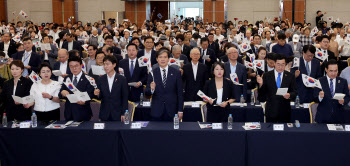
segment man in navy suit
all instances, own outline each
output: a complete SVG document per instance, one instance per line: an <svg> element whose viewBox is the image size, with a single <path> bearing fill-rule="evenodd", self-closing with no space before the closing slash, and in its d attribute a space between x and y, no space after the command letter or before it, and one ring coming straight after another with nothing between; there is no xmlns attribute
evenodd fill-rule
<svg viewBox="0 0 350 166"><path fill-rule="evenodd" d="M147 37L145 37L144 40L145 49L140 49L137 54L138 59L139 58L143 56L145 56L151 60L151 64L152 66L157 63L156 56L156 51L153 49L154 45L154 41L153 37L149 36Z"/></svg>
<svg viewBox="0 0 350 166"><path fill-rule="evenodd" d="M74 36L73 38L72 34L68 33L66 35L66 41L63 43L62 48L63 48L69 51L73 50L77 50L79 51L79 55L82 56L82 48L80 43L76 41L73 40Z"/></svg>
<svg viewBox="0 0 350 166"><path fill-rule="evenodd" d="M200 48L201 56L199 60L199 62L200 62L206 65L207 66L207 70L210 71L211 71L211 67L214 62L216 62L217 58L216 59L215 51L209 48L208 49L209 43L209 42L208 38L202 38L200 42L201 44L201 48L202 46L201 50ZM205 59L203 57L207 55L209 55L209 58Z"/></svg>
<svg viewBox="0 0 350 166"><path fill-rule="evenodd" d="M151 114L152 120L157 121L172 121L175 114L178 114L180 119L182 119L183 113L183 95L181 75L180 71L168 66L170 56L170 52L167 48L163 47L157 52L156 56L159 67L154 70L153 69L153 73L154 79L150 73L149 75L145 93L148 97L152 95Z"/></svg>
<svg viewBox="0 0 350 166"><path fill-rule="evenodd" d="M314 89L312 88L306 87L303 82L302 75L303 74L307 75L313 78L318 79L322 76L320 64L318 60L313 58L315 54L316 50L316 48L312 45L305 45L303 48L303 56L299 58L299 67L294 67L291 69L291 73L295 75L297 85L297 89L300 101L300 103L311 103L313 100L313 93Z"/></svg>
<svg viewBox="0 0 350 166"><path fill-rule="evenodd" d="M41 64L41 57L37 53L32 51L32 45L33 47L32 40L28 37L23 39L23 45L25 50L20 52L18 52L12 55L12 58L15 60L21 60L23 63L25 68L22 74L22 76L26 77L26 76L30 75L32 71L38 73L38 69L40 64Z"/></svg>
<svg viewBox="0 0 350 166"><path fill-rule="evenodd" d="M127 80L127 83L136 82L137 84L138 85L128 87L129 91L129 97L128 99L133 102L137 102L140 101L140 95L143 91L143 86L141 85L145 85L147 82L147 67L140 67L138 63L137 56L138 49L136 44L131 43L125 48L127 48L128 58L124 59L120 61L119 67L123 69L124 73L123 73Z"/></svg>
<svg viewBox="0 0 350 166"><path fill-rule="evenodd" d="M343 107L349 103L350 99L348 85L347 80L340 77L337 77L338 73L338 65L336 60L332 59L326 63L325 69L327 74L319 79L320 83L322 87L322 90L318 88L314 88L314 101L318 103L317 111L315 119L316 123L343 123L346 117L344 117L344 111ZM335 93L345 94L344 98L340 100L333 99Z"/></svg>
<svg viewBox="0 0 350 166"><path fill-rule="evenodd" d="M62 85L59 95L60 100L61 99L66 99L64 115L66 121L73 120L78 122L83 121L88 121L91 119L92 115L92 111L90 105L90 101L79 101L76 103L70 103L70 102L67 97L68 94L73 94L72 90L67 87L66 85ZM89 80L85 77L85 75L82 71L82 59L76 56L71 56L68 61L69 67L72 73L66 77L65 77L64 81L65 83L68 77L71 80L73 85L81 92L87 92L90 98L94 98L94 87L90 84Z"/></svg>
<svg viewBox="0 0 350 166"><path fill-rule="evenodd" d="M104 69L106 74L100 77L97 83L98 89L95 89L94 93L101 101L101 105L100 109L99 118L104 121L124 121L125 119L124 113L128 108L128 87L126 78L123 76L118 74L114 69L117 63L117 59L114 56L108 55L103 59Z"/></svg>
<svg viewBox="0 0 350 166"><path fill-rule="evenodd" d="M69 55L67 50L65 49L60 49L58 52L58 57L59 61L57 61L54 65L53 70L60 70L62 74L61 76L56 76L52 74L52 79L61 82L63 82L64 78L70 74L72 74L68 65L68 61Z"/></svg>
<svg viewBox="0 0 350 166"><path fill-rule="evenodd" d="M240 102L240 98L242 94L243 95L245 100L246 100L247 94L247 74L246 67L240 63L237 62L238 56L238 51L236 48L232 47L227 50L227 53L229 60L228 62L225 62L225 68L226 74L225 72L225 77L230 79L230 74L232 73L236 73L238 78L239 83L243 85L234 85L234 98L236 102Z"/></svg>

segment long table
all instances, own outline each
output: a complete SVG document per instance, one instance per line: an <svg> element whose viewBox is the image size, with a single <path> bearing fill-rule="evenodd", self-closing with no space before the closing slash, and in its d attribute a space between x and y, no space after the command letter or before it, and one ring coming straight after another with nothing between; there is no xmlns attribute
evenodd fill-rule
<svg viewBox="0 0 350 166"><path fill-rule="evenodd" d="M150 165L158 166L163 165L172 166L183 165L220 166L233 165L237 166L276 165L290 166L301 165L325 165L348 166L350 162L350 142L350 132L342 131L328 131L326 124L301 124L301 128L288 128L285 124L285 131L273 131L273 124L262 124L262 130L245 131L241 126L245 123L233 123L233 130L228 130L225 122L222 129L218 130L208 129L200 129L196 122L181 122L179 130L174 130L172 122L150 122L146 128L140 129L130 129L130 125L125 125L120 122L106 122L106 128L102 130L93 130L93 122L84 122L78 128L68 127L64 129L45 129L43 125L33 129L22 129L0 128L0 158L2 166L33 165L48 165L67 166L88 165L121 166Z"/></svg>
<svg viewBox="0 0 350 166"><path fill-rule="evenodd" d="M235 106L231 106L230 108L230 112L233 116L233 121L236 122L264 122L264 115L263 108L260 106L253 106L248 104L247 106L243 107ZM291 108L291 122L295 122L295 120L299 120L301 124L302 123L310 123L310 119L309 108L295 108L293 105ZM202 122L203 120L201 110L201 108L193 108L190 106L186 106L185 105L183 113L184 111L183 121L186 122L195 122L199 121ZM152 119L150 114L151 110L151 107L138 105L135 109L134 117L134 121L148 121Z"/></svg>

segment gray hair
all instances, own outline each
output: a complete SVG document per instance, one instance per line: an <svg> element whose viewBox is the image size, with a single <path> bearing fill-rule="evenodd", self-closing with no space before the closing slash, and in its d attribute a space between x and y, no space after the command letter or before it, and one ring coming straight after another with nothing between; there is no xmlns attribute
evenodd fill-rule
<svg viewBox="0 0 350 166"><path fill-rule="evenodd" d="M200 53L200 49L197 47L193 47L195 48L191 49L190 54L192 54L194 50L198 50Z"/></svg>
<svg viewBox="0 0 350 166"><path fill-rule="evenodd" d="M229 52L229 50L233 50L232 49L237 51L238 54L238 50L234 47L231 47L226 50L226 54L230 53Z"/></svg>
<svg viewBox="0 0 350 166"><path fill-rule="evenodd" d="M173 51L177 51L182 49L180 45L174 45L172 48Z"/></svg>
<svg viewBox="0 0 350 166"><path fill-rule="evenodd" d="M120 43L120 45L123 49L128 43L124 41Z"/></svg>

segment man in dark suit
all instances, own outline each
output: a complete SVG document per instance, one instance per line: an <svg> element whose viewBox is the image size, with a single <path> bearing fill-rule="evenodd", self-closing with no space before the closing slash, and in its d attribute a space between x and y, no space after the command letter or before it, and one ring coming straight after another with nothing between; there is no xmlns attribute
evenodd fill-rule
<svg viewBox="0 0 350 166"><path fill-rule="evenodd" d="M95 89L94 93L101 101L101 105L100 109L99 118L104 121L124 121L125 119L124 113L128 108L128 87L126 78L123 76L118 74L114 69L116 67L117 61L115 57L109 55L104 58L103 63L106 74L100 77L97 83L98 89Z"/></svg>
<svg viewBox="0 0 350 166"><path fill-rule="evenodd" d="M250 53L255 53L253 54L258 55L258 50L261 45L260 46L261 42L261 38L260 36L256 34L257 35L254 35L253 39L253 43L251 45L251 50L247 51Z"/></svg>
<svg viewBox="0 0 350 166"><path fill-rule="evenodd" d="M199 60L199 62L200 62L206 65L207 66L207 70L210 71L211 71L211 67L213 63L217 61L216 54L215 56L215 51L207 47L209 46L209 42L208 38L202 38L201 41L201 48L202 46L201 50L200 48L201 56ZM208 55L209 55L209 58L207 59L203 59L204 55L205 56Z"/></svg>
<svg viewBox="0 0 350 166"><path fill-rule="evenodd" d="M176 37L177 44L180 46L181 46L181 54L182 54L186 55L188 59L190 59L190 55L191 47L184 44L184 41L185 39L183 34L178 34Z"/></svg>
<svg viewBox="0 0 350 166"><path fill-rule="evenodd" d="M291 112L290 101L295 99L297 92L296 87L295 76L285 70L286 62L286 57L281 54L276 54L276 61L275 70L264 73L263 77L257 76L257 81L259 85L259 102L264 100L262 97L266 98L266 107L265 112L266 118L266 122L277 123L286 123L290 122ZM276 94L278 88L288 88L287 93L282 96Z"/></svg>
<svg viewBox="0 0 350 166"><path fill-rule="evenodd" d="M192 59L191 63L183 65L183 75L182 77L185 84L184 102L185 101L200 101L202 100L197 94L199 90L203 91L203 90L205 83L209 78L209 76L207 68L204 64L200 63L199 62L200 54L200 50L197 48L193 48L190 53L191 59Z"/></svg>
<svg viewBox="0 0 350 166"><path fill-rule="evenodd" d="M291 69L291 73L295 76L297 85L297 89L300 100L300 103L311 103L313 100L313 93L314 89L309 87L306 87L303 82L302 75L303 74L304 74L316 79L320 78L322 76L320 64L318 60L314 59L313 58L315 54L316 48L312 45L305 45L303 48L303 56L299 58L299 67L294 67Z"/></svg>
<svg viewBox="0 0 350 166"><path fill-rule="evenodd" d="M321 69L322 75L326 75L325 71L325 67L327 63L328 60L332 59L337 60L337 58L336 58L334 53L332 51L328 50L330 40L329 36L325 35L324 35L320 37L320 41L322 41L318 44L320 44L320 48L319 49L323 54L328 55L328 58L324 61L323 61L321 65Z"/></svg>
<svg viewBox="0 0 350 166"><path fill-rule="evenodd" d="M59 61L57 61L54 65L53 70L60 70L62 74L61 76L56 76L52 74L52 79L56 81L63 82L64 78L70 74L72 74L68 65L68 61L69 55L67 50L65 49L60 49L58 52L58 57Z"/></svg>
<svg viewBox="0 0 350 166"><path fill-rule="evenodd" d="M247 74L246 67L240 63L237 62L238 56L238 51L236 48L232 47L227 50L227 53L229 60L228 62L225 62L225 72L226 70L225 77L229 79L230 79L230 74L232 73L236 73L238 78L239 83L243 85L234 85L234 98L236 102L240 102L240 98L242 94L243 95L245 100L247 99Z"/></svg>
<svg viewBox="0 0 350 166"><path fill-rule="evenodd" d="M17 52L16 47L16 42L11 39L10 33L4 33L2 38L4 41L0 43L0 51L4 51L7 50L7 53L8 57L12 57L13 54Z"/></svg>
<svg viewBox="0 0 350 166"><path fill-rule="evenodd" d="M212 49L214 52L216 57L217 56L221 53L218 52L220 52L220 48L218 43L215 41L214 40L214 34L210 33L208 35L208 48ZM208 71L210 71L209 69Z"/></svg>
<svg viewBox="0 0 350 166"><path fill-rule="evenodd" d="M345 119L349 117L344 117L344 106L348 104L350 100L348 85L347 80L340 77L337 77L338 73L338 66L336 60L332 59L327 62L325 70L327 74L319 79L320 83L322 87L322 90L318 88L314 88L314 101L318 103L317 112L315 119L316 123L343 123ZM344 98L340 100L332 99L336 93L346 94Z"/></svg>
<svg viewBox="0 0 350 166"><path fill-rule="evenodd" d="M157 61L160 66L153 71L153 76L149 74L145 93L148 97L152 95L151 114L152 120L157 121L172 121L175 114L179 114L179 119L182 119L183 113L183 93L181 75L180 71L179 71L174 68L168 66L170 55L170 51L166 48L161 48L157 53Z"/></svg>
<svg viewBox="0 0 350 166"><path fill-rule="evenodd" d="M104 40L104 46L107 45L111 46L112 48L112 50L113 54L120 55L121 53L121 49L115 46L114 45L113 40L113 36L109 35L105 37ZM101 51L102 51L102 47L98 50Z"/></svg>
<svg viewBox="0 0 350 166"><path fill-rule="evenodd" d="M153 49L154 45L154 41L153 37L149 36L147 37L145 37L144 40L145 49L140 49L137 54L137 58L139 58L143 56L145 56L151 60L151 64L152 66L157 63L156 56L156 51Z"/></svg>
<svg viewBox="0 0 350 166"><path fill-rule="evenodd" d="M125 48L127 48L128 58L124 59L120 61L119 67L123 69L124 73L123 73L127 80L127 83L136 82L137 84L138 85L128 87L129 91L129 97L128 99L133 102L139 102L140 100L140 96L143 91L143 85L146 85L147 81L147 67L140 67L138 63L137 56L138 49L136 44L131 43Z"/></svg>
<svg viewBox="0 0 350 166"><path fill-rule="evenodd" d="M179 45L174 45L172 48L172 52L171 57L176 59L178 60L182 60L183 62L181 64L181 68L184 65L189 63L187 56L183 54L181 54L181 46Z"/></svg>
<svg viewBox="0 0 350 166"><path fill-rule="evenodd" d="M33 47L32 40L28 37L23 39L23 44L25 51L18 52L12 55L12 58L15 60L21 60L23 63L25 67L24 72L23 70L22 76L26 77L26 76L30 75L32 71L38 73L38 69L40 64L41 64L41 57L37 53L32 51L32 45Z"/></svg>
<svg viewBox="0 0 350 166"><path fill-rule="evenodd" d="M79 51L79 55L82 56L82 48L80 43L76 41L73 40L74 36L73 38L72 34L68 33L66 35L66 41L63 43L62 48L63 48L69 51L74 50L75 50Z"/></svg>
<svg viewBox="0 0 350 166"><path fill-rule="evenodd" d="M66 99L64 115L66 121L73 120L78 122L83 121L88 121L91 119L92 115L92 111L90 105L90 101L79 101L76 103L72 103L68 100L67 95L69 94L73 94L72 90L65 85L62 85L59 95L60 100L61 99ZM72 73L66 77L65 77L64 81L65 83L68 77L71 80L73 85L81 92L87 92L90 98L94 98L94 87L90 84L89 80L85 77L85 75L82 71L82 59L76 56L71 56L68 61L69 67Z"/></svg>

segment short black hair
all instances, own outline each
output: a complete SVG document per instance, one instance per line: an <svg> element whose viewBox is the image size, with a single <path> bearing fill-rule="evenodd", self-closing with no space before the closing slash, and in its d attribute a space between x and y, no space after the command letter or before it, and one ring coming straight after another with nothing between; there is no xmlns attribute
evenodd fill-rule
<svg viewBox="0 0 350 166"><path fill-rule="evenodd" d="M76 61L80 63L81 65L82 63L82 61L80 57L76 56L70 56L68 60L68 64L73 61Z"/></svg>
<svg viewBox="0 0 350 166"><path fill-rule="evenodd" d="M161 47L157 53L156 54L156 58L158 58L160 54L167 53L169 59L170 57L170 50L169 49L165 47Z"/></svg>
<svg viewBox="0 0 350 166"><path fill-rule="evenodd" d="M183 42L184 40L184 35L183 34L179 34L176 36L176 40L181 39Z"/></svg>
<svg viewBox="0 0 350 166"><path fill-rule="evenodd" d="M143 39L144 43L147 39L152 39L153 43L154 42L154 38L150 36L148 36Z"/></svg>
<svg viewBox="0 0 350 166"><path fill-rule="evenodd" d="M317 14L322 11L319 10L315 13Z"/></svg>
<svg viewBox="0 0 350 166"><path fill-rule="evenodd" d="M266 57L266 58L271 60L276 61L276 57L275 59L276 55L276 53L268 53Z"/></svg>
<svg viewBox="0 0 350 166"><path fill-rule="evenodd" d="M212 35L213 36L215 35L213 33L209 33L208 36Z"/></svg>
<svg viewBox="0 0 350 166"><path fill-rule="evenodd" d="M326 67L328 70L329 65L338 65L338 63L335 59L331 59L327 62Z"/></svg>
<svg viewBox="0 0 350 166"><path fill-rule="evenodd" d="M219 62L215 62L212 66L211 69L211 73L213 77L215 77L214 74L214 70L217 65L219 65L222 69L223 67L224 73L223 75L225 76L225 72L226 74L224 63Z"/></svg>
<svg viewBox="0 0 350 166"><path fill-rule="evenodd" d="M80 57L80 54L78 50L73 50L75 49L68 51L69 57L70 59L72 56L76 56L77 52L78 53Z"/></svg>
<svg viewBox="0 0 350 166"><path fill-rule="evenodd" d="M116 57L109 55L108 55L104 57L103 62L108 61L109 61L113 64L117 64L117 61Z"/></svg>
<svg viewBox="0 0 350 166"><path fill-rule="evenodd" d="M330 40L329 36L327 35L322 35L320 39L320 43L323 39L327 38L326 39Z"/></svg>
<svg viewBox="0 0 350 166"><path fill-rule="evenodd" d="M109 35L107 36L105 36L104 40L111 39L113 40L113 36Z"/></svg>
<svg viewBox="0 0 350 166"><path fill-rule="evenodd" d="M126 47L126 49L127 51L130 46L135 46L136 50L138 50L138 46L135 44L133 43L128 44Z"/></svg>
<svg viewBox="0 0 350 166"><path fill-rule="evenodd" d="M275 55L276 61L279 60L283 60L284 59L286 63L286 56L283 54L277 54Z"/></svg>
<svg viewBox="0 0 350 166"><path fill-rule="evenodd" d="M23 40L23 42L28 41L32 41L30 37L25 37Z"/></svg>
<svg viewBox="0 0 350 166"><path fill-rule="evenodd" d="M39 68L38 72L39 70L39 74L41 70L43 67L48 67L50 69L51 73L53 69L52 69L51 65L46 62L44 62L40 64Z"/></svg>
<svg viewBox="0 0 350 166"><path fill-rule="evenodd" d="M256 33L253 37L254 40L255 37L259 37L261 40L261 36L260 36L257 34Z"/></svg>
<svg viewBox="0 0 350 166"><path fill-rule="evenodd" d="M206 37L202 38L201 39L200 44L201 44L206 41L207 42L209 43L209 39Z"/></svg>
<svg viewBox="0 0 350 166"><path fill-rule="evenodd" d="M309 51L313 54L315 54L316 50L315 46L311 45L305 45L303 48L303 52L306 53L308 52L306 51Z"/></svg>
<svg viewBox="0 0 350 166"><path fill-rule="evenodd" d="M93 50L97 50L97 46L95 45L90 44L88 47L89 49L89 47L93 47Z"/></svg>
<svg viewBox="0 0 350 166"><path fill-rule="evenodd" d="M16 45L16 49L17 49L24 44L20 43L17 43Z"/></svg>
<svg viewBox="0 0 350 166"><path fill-rule="evenodd" d="M278 40L285 40L286 39L286 35L283 33L278 33Z"/></svg>

